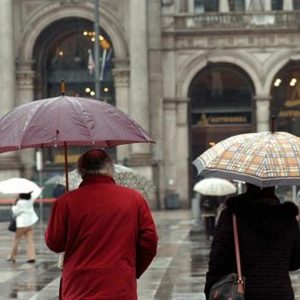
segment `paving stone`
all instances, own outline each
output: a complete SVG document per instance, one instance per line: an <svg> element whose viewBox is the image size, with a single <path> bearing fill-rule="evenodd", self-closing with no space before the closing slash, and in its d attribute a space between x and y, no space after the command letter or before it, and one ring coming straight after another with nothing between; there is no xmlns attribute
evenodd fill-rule
<svg viewBox="0 0 300 300"><path fill-rule="evenodd" d="M159 242L158 253L151 265L138 281L138 295L140 300L206 300L203 291L211 242L206 240L201 222L194 220L190 211L186 210L172 210L168 211L153 212L159 234ZM18 299L25 300L57 300L60 275L60 271L57 267L58 255L50 251L44 243L43 236L45 225L40 222L35 228L35 240L37 251L37 264L31 265L26 263L25 242L21 242L17 264L9 264L5 260L10 249L13 235L7 231L7 222L0 222L0 300ZM290 273L296 295L296 299L300 299L300 271Z"/></svg>

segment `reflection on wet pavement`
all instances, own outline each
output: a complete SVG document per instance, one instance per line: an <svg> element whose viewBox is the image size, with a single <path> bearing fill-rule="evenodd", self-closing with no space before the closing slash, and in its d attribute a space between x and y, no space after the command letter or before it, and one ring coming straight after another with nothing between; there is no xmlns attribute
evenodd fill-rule
<svg viewBox="0 0 300 300"><path fill-rule="evenodd" d="M203 290L210 244L206 239L201 230L201 223L198 231L191 233L191 228L195 226L195 221L188 210L173 210L169 211L154 212L154 216L159 233L159 245L158 254L149 268L146 272L138 281L138 291L139 299L144 300L205 300ZM7 231L7 225L4 221L0 226L1 235L0 236L0 300L10 299L33 300L57 300L60 275L60 271L57 267L58 255L53 253L46 248L43 239L44 226L38 224L35 229L35 239L38 256L36 265L26 264L25 243L21 244L17 262L16 264L11 264L5 261L7 255L10 249L13 234ZM297 299L300 299L300 272L298 271L291 274Z"/></svg>

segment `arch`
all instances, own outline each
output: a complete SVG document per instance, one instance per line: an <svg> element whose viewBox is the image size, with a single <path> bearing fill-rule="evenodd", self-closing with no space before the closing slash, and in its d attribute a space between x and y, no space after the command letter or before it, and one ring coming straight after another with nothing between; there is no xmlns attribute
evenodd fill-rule
<svg viewBox="0 0 300 300"><path fill-rule="evenodd" d="M271 92L272 84L273 80L275 76L289 61L294 60L300 60L300 55L296 53L296 54L290 51L292 50L285 49L287 50L283 50L279 51L274 55L272 57L267 63L265 70L266 77L264 86L264 90L265 90L269 93Z"/></svg>
<svg viewBox="0 0 300 300"><path fill-rule="evenodd" d="M19 59L26 62L32 60L33 50L35 42L42 31L50 24L63 18L72 17L87 19L93 22L94 18L94 6L90 3L80 4L78 3L74 5L70 4L63 6L58 3L53 4L45 4L44 8L38 10L38 12L34 11L32 13L28 18L28 22L24 28L24 33L20 44L19 55ZM120 24L110 11L108 11L107 7L101 6L100 13L100 25L106 32L109 35L113 45L115 58L120 60L128 58L128 47L124 39Z"/></svg>
<svg viewBox="0 0 300 300"><path fill-rule="evenodd" d="M178 73L177 87L176 92L176 96L179 98L187 98L189 87L191 82L195 75L209 63L230 63L239 67L247 73L252 80L256 94L261 94L262 90L261 80L259 74L259 65L248 55L242 54L237 52L229 54L214 54L213 52L210 54L206 53L198 54L192 57L185 62L182 66Z"/></svg>

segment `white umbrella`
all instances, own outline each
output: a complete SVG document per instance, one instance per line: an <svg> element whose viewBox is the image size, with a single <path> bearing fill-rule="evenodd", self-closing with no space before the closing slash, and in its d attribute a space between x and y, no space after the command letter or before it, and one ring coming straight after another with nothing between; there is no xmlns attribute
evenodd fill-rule
<svg viewBox="0 0 300 300"><path fill-rule="evenodd" d="M207 178L202 180L195 184L193 190L200 193L201 194L209 196L223 196L233 194L235 194L237 189L235 185L229 181L225 179L217 178L213 177L211 178Z"/></svg>
<svg viewBox="0 0 300 300"><path fill-rule="evenodd" d="M33 193L38 196L41 192L41 188L35 183L34 182L24 178L11 178L0 182L0 192L4 194L12 194L29 193Z"/></svg>

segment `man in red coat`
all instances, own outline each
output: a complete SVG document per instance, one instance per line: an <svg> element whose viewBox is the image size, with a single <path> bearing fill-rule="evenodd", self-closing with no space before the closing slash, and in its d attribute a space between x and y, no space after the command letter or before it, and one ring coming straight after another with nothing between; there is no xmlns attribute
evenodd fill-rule
<svg viewBox="0 0 300 300"><path fill-rule="evenodd" d="M45 235L46 245L55 252L65 252L60 293L60 299L67 300L99 300L103 299L116 300L137 300L136 279L140 277L150 264L156 254L157 248L157 235L155 225L146 201L138 191L117 185L113 178L113 162L109 155L99 149L92 149L81 156L78 162L78 170L83 179L78 189L67 193L58 198L54 204Z"/></svg>

